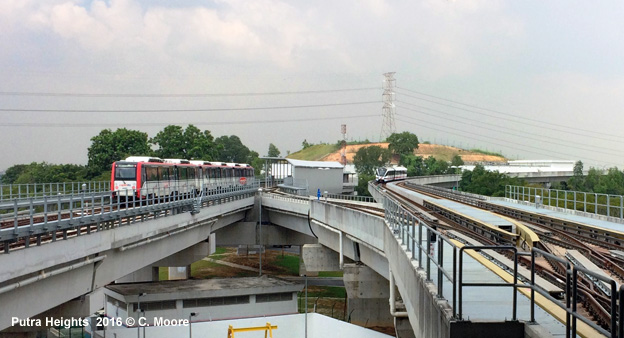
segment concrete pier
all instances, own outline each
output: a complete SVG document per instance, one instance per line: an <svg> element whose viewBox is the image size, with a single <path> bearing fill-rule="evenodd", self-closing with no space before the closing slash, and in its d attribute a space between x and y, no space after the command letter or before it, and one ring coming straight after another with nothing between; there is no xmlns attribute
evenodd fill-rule
<svg viewBox="0 0 624 338"><path fill-rule="evenodd" d="M389 294L389 282L383 277L375 272L370 268L364 265L356 264L345 264L343 277L348 298L347 303L347 313L351 323L367 327L376 326L394 326L394 318L390 315Z"/></svg>

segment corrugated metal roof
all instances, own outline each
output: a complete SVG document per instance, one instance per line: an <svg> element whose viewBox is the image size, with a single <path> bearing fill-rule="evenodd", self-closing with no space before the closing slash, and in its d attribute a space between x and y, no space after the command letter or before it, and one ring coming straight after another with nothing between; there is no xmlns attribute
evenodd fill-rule
<svg viewBox="0 0 624 338"><path fill-rule="evenodd" d="M309 161L290 159L286 159L290 164L296 167L322 168L329 168L342 169L343 165L338 162L322 161Z"/></svg>

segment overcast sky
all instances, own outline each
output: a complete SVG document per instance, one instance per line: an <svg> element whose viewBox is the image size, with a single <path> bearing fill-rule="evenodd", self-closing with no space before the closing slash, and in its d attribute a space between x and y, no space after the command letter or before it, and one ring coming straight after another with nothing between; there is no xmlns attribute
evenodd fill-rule
<svg viewBox="0 0 624 338"><path fill-rule="evenodd" d="M247 146L264 156L272 142L284 153L300 149L302 141L333 143L341 138L340 124L347 124L348 140L378 140L382 129L382 73L396 72L396 131L412 131L423 141L500 152L513 159L579 159L588 165L623 168L624 118L624 1L446 1L440 0L418 1L294 1L116 0L104 1L38 0L1 0L0 11L0 171L14 164L38 162L86 164L90 138L106 128L126 127L147 132L151 137L168 124L194 124L216 136L237 134Z"/></svg>

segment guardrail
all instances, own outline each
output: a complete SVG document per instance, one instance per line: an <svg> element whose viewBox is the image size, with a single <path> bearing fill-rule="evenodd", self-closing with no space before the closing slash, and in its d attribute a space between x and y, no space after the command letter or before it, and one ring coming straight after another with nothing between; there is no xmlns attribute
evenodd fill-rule
<svg viewBox="0 0 624 338"><path fill-rule="evenodd" d="M436 279L434 282L438 287L437 292L440 298L445 298L443 286L445 277L453 285L452 290L452 301L453 317L457 318L456 294L457 290L456 284L457 268L457 250L459 249L450 239L417 218L393 199L386 196L383 202L385 211L385 220L391 227L396 236L401 240L401 244L407 246L408 251L411 251L411 259L417 260L419 269L423 269L423 256L426 258L425 265L426 279L432 281L431 264L435 265L436 269ZM451 271L444 266L444 243L450 246L453 254ZM436 257L431 245L437 242L437 257Z"/></svg>
<svg viewBox="0 0 624 338"><path fill-rule="evenodd" d="M128 199L123 200L115 198L112 192L83 193L39 198L32 197L0 205L0 211L2 218L0 232L0 240L3 244L3 251L8 254L10 244L19 241L24 241L24 246L29 248L31 238L36 238L37 245L41 245L42 237L47 236L54 242L60 233L65 240L70 232L76 235L81 235L85 232L100 231L111 227L143 221L150 215L157 217L187 211L195 213L199 212L200 208L252 196L258 191L258 182L250 185L224 188L213 186L207 186L198 195L194 190L190 193L162 196L158 196L158 190L152 191L144 188L147 197L134 200Z"/></svg>
<svg viewBox="0 0 624 338"><path fill-rule="evenodd" d="M617 283L611 279L586 269L580 266L575 265L564 259L539 249L533 248L530 253L531 257L531 285L527 286L531 289L531 321L535 322L535 292L537 292L566 311L566 337L572 336L576 337L577 329L577 320L580 320L602 334L613 338L620 337L624 337L624 324L622 316L624 315L624 285L620 287L618 292ZM578 273L580 272L589 275L610 285L611 322L609 323L610 331L606 330L590 320L579 314L577 310L578 296ZM564 265L566 272L565 305L551 296L551 295L535 286L535 273L536 259L538 255L550 259L554 260Z"/></svg>
<svg viewBox="0 0 624 338"><path fill-rule="evenodd" d="M61 194L62 195L68 195L82 193L88 193L110 191L110 181L87 181L85 182L70 182L48 183L20 184L4 184L0 185L0 202L7 201L11 201L15 199L36 198Z"/></svg>
<svg viewBox="0 0 624 338"><path fill-rule="evenodd" d="M620 195L615 195L551 189L538 188L521 186L511 186L509 185L505 187L505 197L521 201L525 201L542 205L580 211L588 213L607 216L624 219L624 196ZM537 196L540 199L536 202Z"/></svg>
<svg viewBox="0 0 624 338"><path fill-rule="evenodd" d="M407 252L411 251L411 258L418 261L418 268L426 270L426 278L436 284L438 296L446 299L443 287L443 282L448 279L452 287L452 301L453 317L458 320L464 320L462 291L464 287L510 287L514 289L512 308L512 320L517 320L517 290L523 288L530 290L530 321L535 323L535 293L538 293L554 303L566 312L566 337L577 336L577 320L581 321L605 336L624 338L624 285L618 287L615 281L573 264L564 259L535 248L529 252L519 253L515 247L505 246L457 246L447 237L418 219L389 196L385 195L384 204L386 221L402 244L407 247ZM463 253L467 250L514 250L513 269L513 283L464 283L463 278ZM589 319L582 316L577 310L579 281L577 277L579 273L583 273L610 284L611 321L609 324L610 330L606 330ZM551 296L548 292L541 289L535 284L536 260L540 255L561 262L566 268L565 304ZM518 260L519 256L531 256L531 281L519 281L517 272ZM444 248L450 247L452 251L452 268L444 265ZM437 255L432 249L437 247ZM432 273L432 263L436 270Z"/></svg>
<svg viewBox="0 0 624 338"><path fill-rule="evenodd" d="M351 201L355 201L373 203L375 202L374 198L369 196L368 196L347 195L327 193L329 194L323 194L322 197L332 199L346 200Z"/></svg>

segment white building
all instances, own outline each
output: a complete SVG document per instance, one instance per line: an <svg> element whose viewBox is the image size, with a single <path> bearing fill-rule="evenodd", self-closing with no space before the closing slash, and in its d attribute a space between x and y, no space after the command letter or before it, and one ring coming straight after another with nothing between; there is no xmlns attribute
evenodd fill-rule
<svg viewBox="0 0 624 338"><path fill-rule="evenodd" d="M492 171L496 171L507 174L541 172L573 172L575 162L566 160L518 160L516 161L508 161L507 164L495 165L484 165L485 170ZM475 167L475 165L462 165L461 169L472 171Z"/></svg>
<svg viewBox="0 0 624 338"><path fill-rule="evenodd" d="M154 318L173 319L190 319L193 312L197 315L191 317L193 321L205 321L279 315L297 313L297 292L303 290L303 284L270 277L261 277L229 278L218 278L199 280L165 281L138 283L116 284L106 286L105 291L106 316L110 318L120 318L124 323L129 316L137 320L144 316L147 325L155 325Z"/></svg>

